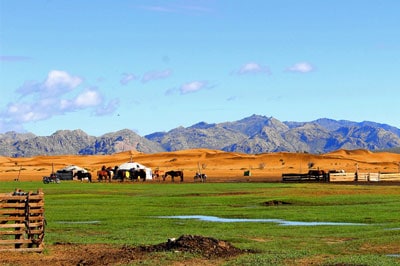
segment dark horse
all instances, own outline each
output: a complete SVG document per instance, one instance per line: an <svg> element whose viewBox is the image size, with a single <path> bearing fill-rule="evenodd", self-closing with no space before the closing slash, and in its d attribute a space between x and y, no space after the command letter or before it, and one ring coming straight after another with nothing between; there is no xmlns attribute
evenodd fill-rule
<svg viewBox="0 0 400 266"><path fill-rule="evenodd" d="M174 178L176 177L180 177L180 181L183 182L184 176L183 171L178 171L170 170L172 171L167 171L163 176L163 181L165 181L165 180L168 176L172 176L171 177L172 182L174 182Z"/></svg>
<svg viewBox="0 0 400 266"><path fill-rule="evenodd" d="M137 169L133 168L129 170L130 174L130 179L133 180L140 181L138 180L146 181L146 171L143 169Z"/></svg>
<svg viewBox="0 0 400 266"><path fill-rule="evenodd" d="M74 178L77 177L77 179L83 181L85 179L89 180L88 181L88 182L92 182L92 176L90 172L84 172L80 170L81 171L77 171L73 176Z"/></svg>

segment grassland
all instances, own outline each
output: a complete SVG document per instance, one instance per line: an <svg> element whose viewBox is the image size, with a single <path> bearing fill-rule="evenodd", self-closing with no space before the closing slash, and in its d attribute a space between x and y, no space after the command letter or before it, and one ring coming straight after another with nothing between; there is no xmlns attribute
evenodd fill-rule
<svg viewBox="0 0 400 266"><path fill-rule="evenodd" d="M26 191L34 191L42 187L45 194L45 207L47 224L45 242L49 248L56 243L125 245L148 245L164 242L169 238L187 234L207 236L227 241L239 248L255 251L238 257L224 260L218 260L213 264L240 265L395 265L400 265L400 186L390 185L348 184L318 184L314 183L300 184L268 183L134 183L81 183L72 181L45 185L37 181L31 182L0 182L0 193L12 192L16 187ZM198 215L240 219L281 219L286 221L352 223L344 225L284 225L273 222L216 222L191 219L159 218L167 216ZM177 254L165 253L136 262L151 265L160 263L167 265L187 259Z"/></svg>

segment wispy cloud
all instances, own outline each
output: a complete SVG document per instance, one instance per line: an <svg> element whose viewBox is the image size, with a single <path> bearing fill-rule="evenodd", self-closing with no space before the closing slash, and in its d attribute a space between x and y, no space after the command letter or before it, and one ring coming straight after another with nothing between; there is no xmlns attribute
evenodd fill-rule
<svg viewBox="0 0 400 266"><path fill-rule="evenodd" d="M116 111L119 105L119 99L111 99L107 104L98 106L98 107L95 111L95 115L98 116L103 116L107 115L112 114Z"/></svg>
<svg viewBox="0 0 400 266"><path fill-rule="evenodd" d="M300 62L292 65L287 68L286 67L286 71L290 72L301 73L307 73L313 71L315 69L314 66L307 62Z"/></svg>
<svg viewBox="0 0 400 266"><path fill-rule="evenodd" d="M176 10L172 8L164 6L158 5L149 5L145 6L137 6L137 8L150 11L161 12L176 12Z"/></svg>
<svg viewBox="0 0 400 266"><path fill-rule="evenodd" d="M144 83L155 80L159 79L163 79L167 78L172 75L172 71L168 69L160 71L150 71L144 74L142 78L142 82Z"/></svg>
<svg viewBox="0 0 400 266"><path fill-rule="evenodd" d="M30 57L22 56L12 56L0 55L0 61L5 62L12 62L27 61L32 59Z"/></svg>
<svg viewBox="0 0 400 266"><path fill-rule="evenodd" d="M184 84L180 86L179 90L181 94L185 94L192 93L199 91L203 89L210 88L209 82L207 81L193 81Z"/></svg>
<svg viewBox="0 0 400 266"><path fill-rule="evenodd" d="M269 75L271 73L269 67L261 65L261 64L254 62L250 62L243 64L239 69L233 72L233 74L241 75L252 74L267 74Z"/></svg>
<svg viewBox="0 0 400 266"><path fill-rule="evenodd" d="M156 12L167 13L171 13L192 14L197 15L209 13L213 13L214 9L208 5L204 3L201 5L197 2L193 4L183 1L182 3L178 3L171 1L167 1L162 4L158 5L144 5L136 6L136 8L149 11Z"/></svg>
<svg viewBox="0 0 400 266"><path fill-rule="evenodd" d="M131 73L124 73L123 75L122 73L122 77L120 81L120 82L122 85L126 85L132 81L137 79L137 76Z"/></svg>

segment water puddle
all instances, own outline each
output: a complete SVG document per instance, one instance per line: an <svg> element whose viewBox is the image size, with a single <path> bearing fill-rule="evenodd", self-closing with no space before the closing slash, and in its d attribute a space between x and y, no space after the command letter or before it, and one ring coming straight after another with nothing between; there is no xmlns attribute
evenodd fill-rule
<svg viewBox="0 0 400 266"><path fill-rule="evenodd" d="M56 223L63 224L97 224L102 222L99 221L56 221Z"/></svg>
<svg viewBox="0 0 400 266"><path fill-rule="evenodd" d="M400 258L400 254L388 254L385 256L391 257Z"/></svg>
<svg viewBox="0 0 400 266"><path fill-rule="evenodd" d="M288 221L280 219L258 219L236 218L222 218L213 216L193 215L183 215L181 216L160 216L157 218L178 219L193 219L201 221L211 222L232 223L254 222L259 223L274 223L285 226L319 226L323 225L334 226L342 226L367 225L360 223L353 223L331 222L312 222L292 221Z"/></svg>
<svg viewBox="0 0 400 266"><path fill-rule="evenodd" d="M385 230L393 231L400 230L400 228L388 228L386 229Z"/></svg>

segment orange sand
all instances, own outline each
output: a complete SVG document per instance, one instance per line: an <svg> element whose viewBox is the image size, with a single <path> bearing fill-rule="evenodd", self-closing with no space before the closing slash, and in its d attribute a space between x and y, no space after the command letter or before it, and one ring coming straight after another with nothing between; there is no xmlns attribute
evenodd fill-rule
<svg viewBox="0 0 400 266"><path fill-rule="evenodd" d="M94 177L97 171L104 165L113 167L132 160L153 169L158 169L162 172L170 170L184 170L186 182L193 182L194 173L199 169L208 176L208 181L213 182L255 181L280 181L282 173L306 173L311 163L314 169L318 168L323 170L342 169L348 172L355 172L357 164L360 172L399 172L400 154L390 153L374 153L364 150L356 150L350 151L342 150L320 155L316 155L300 153L268 153L253 155L238 153L234 153L205 149L193 149L174 152L167 152L152 154L144 154L133 151L129 151L111 155L99 155L81 156L73 155L51 156L39 156L28 158L18 158L0 157L0 181L11 181L17 178L22 181L41 180L43 176L47 176L51 173L52 169L57 170L69 165L76 165L88 169ZM244 172L251 169L251 176L244 176Z"/></svg>

